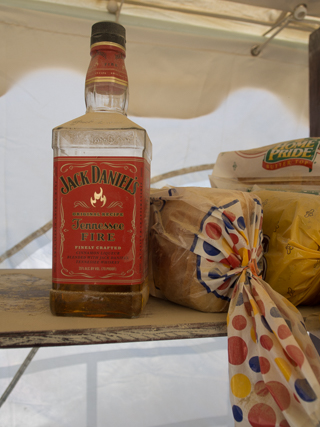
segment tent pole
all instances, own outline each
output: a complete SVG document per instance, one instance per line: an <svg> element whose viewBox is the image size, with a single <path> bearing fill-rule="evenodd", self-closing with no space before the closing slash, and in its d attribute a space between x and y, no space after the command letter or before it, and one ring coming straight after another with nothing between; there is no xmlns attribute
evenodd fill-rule
<svg viewBox="0 0 320 427"><path fill-rule="evenodd" d="M309 110L310 132L310 137L320 137L320 70L320 29L318 29L311 33L309 39Z"/></svg>
<svg viewBox="0 0 320 427"><path fill-rule="evenodd" d="M0 398L0 409L10 394L21 377L30 363L37 352L38 351L38 347L33 347L18 370L10 383L5 391Z"/></svg>

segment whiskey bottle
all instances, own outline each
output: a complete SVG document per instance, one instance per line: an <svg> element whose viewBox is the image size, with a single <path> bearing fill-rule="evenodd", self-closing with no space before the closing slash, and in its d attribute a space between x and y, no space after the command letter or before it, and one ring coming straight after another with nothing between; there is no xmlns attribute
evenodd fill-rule
<svg viewBox="0 0 320 427"><path fill-rule="evenodd" d="M149 212L150 168L152 145L145 130L127 118L126 114L128 101L128 79L125 65L126 47L125 27L115 22L98 22L92 26L90 54L91 60L86 77L85 91L86 113L82 116L53 129L52 147L54 156L52 289L50 293L50 305L52 314L64 316L113 317L135 317L140 314L148 299L149 294L147 281L148 251L147 245Z"/></svg>

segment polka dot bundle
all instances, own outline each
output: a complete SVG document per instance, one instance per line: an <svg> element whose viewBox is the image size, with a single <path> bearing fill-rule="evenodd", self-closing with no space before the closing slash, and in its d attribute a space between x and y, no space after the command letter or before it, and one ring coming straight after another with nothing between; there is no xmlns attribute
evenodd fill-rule
<svg viewBox="0 0 320 427"><path fill-rule="evenodd" d="M320 427L320 358L308 334L299 311L284 297L275 291L261 278L259 266L262 258L262 238L263 212L260 199L250 194L232 190L189 188L171 188L154 192L151 196L153 217L151 231L151 250L153 274L156 288L167 298L179 303L176 289L171 292L170 287L176 286L180 293L189 288L180 302L189 306L192 293L185 276L189 278L190 263L194 263L192 280L196 278L205 295L213 297L215 301L223 301L222 305L217 304L218 311L227 306L229 376L230 380L230 398L235 426L244 427ZM165 286L155 278L157 273L170 284ZM171 279L179 265L183 267L175 281ZM167 262L171 257L171 265L166 264L162 273L161 264L162 260Z"/></svg>

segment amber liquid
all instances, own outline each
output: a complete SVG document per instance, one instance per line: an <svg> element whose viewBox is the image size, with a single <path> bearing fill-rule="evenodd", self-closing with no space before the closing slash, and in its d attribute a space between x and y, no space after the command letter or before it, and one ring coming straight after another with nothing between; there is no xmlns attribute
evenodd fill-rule
<svg viewBox="0 0 320 427"><path fill-rule="evenodd" d="M124 61L125 49L115 43L102 42L93 45L91 51L92 57L87 74L85 94L87 111L85 115L54 129L52 142L56 167L54 173L53 260L53 282L50 297L51 312L55 315L64 316L130 318L139 316L147 302L149 294L147 275L147 237L149 210L150 165L152 148L149 138L144 129L132 122L126 116L128 95L127 78ZM98 260L93 265L85 253L81 254L85 260L83 266L98 267L89 275L85 276L86 269L69 259L77 257L75 250L90 244L95 245L117 246L119 264L117 266L106 260ZM92 209L101 214L90 217L86 212L93 213ZM109 212L122 214L118 216L105 215Z"/></svg>
<svg viewBox="0 0 320 427"><path fill-rule="evenodd" d="M53 284L50 294L50 306L52 314L63 316L71 316L92 317L99 318L103 317L122 318L131 318L138 317L146 304L149 296L149 290L147 278L144 282L138 285L94 285L72 284Z"/></svg>

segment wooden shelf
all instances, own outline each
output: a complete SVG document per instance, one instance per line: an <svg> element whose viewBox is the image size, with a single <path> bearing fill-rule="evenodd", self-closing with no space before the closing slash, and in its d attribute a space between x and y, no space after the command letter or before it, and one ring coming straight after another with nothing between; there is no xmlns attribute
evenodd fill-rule
<svg viewBox="0 0 320 427"><path fill-rule="evenodd" d="M203 313L162 300L150 297L145 309L139 318L131 319L122 319L67 317L60 317L52 315L49 308L49 292L51 288L51 270L8 270L2 269L0 273L0 348L8 348L42 346L73 345L160 340L222 336L226 336L226 313Z"/></svg>
<svg viewBox="0 0 320 427"><path fill-rule="evenodd" d="M45 346L76 345L164 340L227 336L226 313L204 313L183 307L173 303L151 297L140 317L133 319L122 319L67 317L60 317L52 315L49 308L49 292L51 288L51 270L11 270L1 269L0 274L0 348L38 347ZM307 324L312 329L318 329L320 307L301 307L301 312Z"/></svg>

